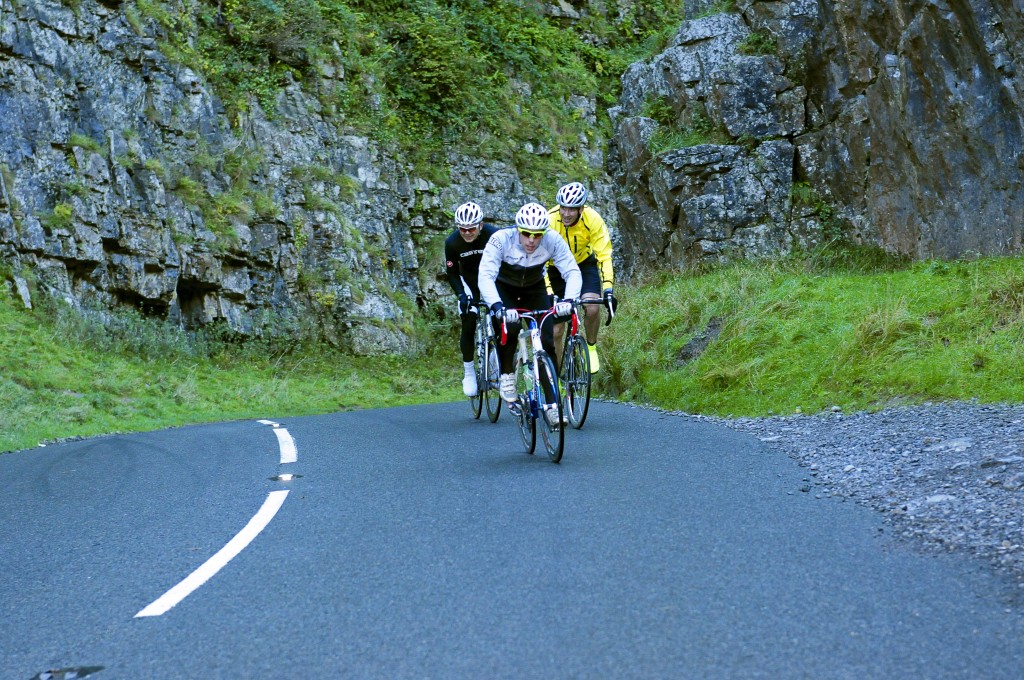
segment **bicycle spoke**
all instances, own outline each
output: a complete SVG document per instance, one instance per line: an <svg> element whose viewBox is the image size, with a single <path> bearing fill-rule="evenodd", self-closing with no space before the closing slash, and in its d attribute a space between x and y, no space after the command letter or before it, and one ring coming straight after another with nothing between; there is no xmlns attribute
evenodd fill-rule
<svg viewBox="0 0 1024 680"><path fill-rule="evenodd" d="M499 382L500 372L498 364L497 349L495 339L488 335L485 347L484 362L485 369L484 374L484 388L483 397L490 422L496 422L500 413L502 399L499 392Z"/></svg>
<svg viewBox="0 0 1024 680"><path fill-rule="evenodd" d="M561 460L564 448L564 428L561 421L562 413L562 408L554 364L551 358L545 354L540 354L538 358L539 377L540 387L537 391L541 402L537 419L546 450L551 461L557 463Z"/></svg>
<svg viewBox="0 0 1024 680"><path fill-rule="evenodd" d="M534 410L532 367L528 364L518 364L516 371L516 391L519 396L518 403L518 421L521 437L528 454L533 454L536 446L536 422Z"/></svg>
<svg viewBox="0 0 1024 680"><path fill-rule="evenodd" d="M564 362L565 390L564 401L567 418L572 426L577 429L581 428L586 418L589 406L591 378L588 354L585 345L585 341L579 336L572 337L567 346Z"/></svg>

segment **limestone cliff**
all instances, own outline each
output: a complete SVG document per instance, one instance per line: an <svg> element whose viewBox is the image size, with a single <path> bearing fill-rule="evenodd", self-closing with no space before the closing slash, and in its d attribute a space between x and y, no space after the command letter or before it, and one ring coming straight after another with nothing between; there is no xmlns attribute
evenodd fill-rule
<svg viewBox="0 0 1024 680"><path fill-rule="evenodd" d="M844 0L839 2L739 0L734 10L691 19L676 35L669 48L652 59L633 65L624 75L611 166L619 187L619 214L626 267L633 270L786 251L842 236L917 258L1017 253L1022 240L1022 77L1019 72L1024 24L1018 3L1001 0L940 1ZM707 143L683 148L659 148L656 135L672 129L709 133ZM651 117L659 102L672 108L660 121Z"/></svg>
<svg viewBox="0 0 1024 680"><path fill-rule="evenodd" d="M134 19L119 0L0 0L0 281L29 305L41 291L80 307L106 309L128 305L192 328L219 322L244 335L311 327L341 346L361 352L403 351L414 311L446 298L440 250L455 205L470 198L480 201L492 222L506 223L525 200L551 201L551 195L530 195L512 166L449 152L442 180L419 177L397 150L355 133L323 108L321 95L347 75L325 64L316 78L290 83L279 92L271 117L254 101L245 114L230 117L203 79L158 50L159 26ZM1024 25L1019 6L1007 0L971 0L956 3L888 0L742 0L715 4L700 0L664 50L623 73L621 99L611 111L615 134L607 141L596 93L566 93L572 109L592 122L594 138L575 151L603 178L593 183L595 202L615 232L619 273L786 252L843 237L916 257L1016 253L1022 241L1022 75L1018 73ZM548 14L568 27L604 2L549 2Z"/></svg>
<svg viewBox="0 0 1024 680"><path fill-rule="evenodd" d="M443 281L442 242L452 227L451 212L464 200L480 201L489 220L504 225L527 200L552 200L527 193L513 167L451 153L442 185L417 176L396 151L351 132L321 108L318 91L344 75L326 67L314 83L292 83L279 94L272 119L253 101L249 114L229 120L222 105L199 76L157 50L159 26L132 20L122 3L0 0L0 278L29 305L37 291L64 299L78 308L111 309L125 304L192 329L220 321L236 332L248 335L302 328L318 331L337 344L362 354L406 350L415 309L451 295ZM593 99L580 98L581 115L595 116ZM587 151L598 166L603 162L600 145Z"/></svg>

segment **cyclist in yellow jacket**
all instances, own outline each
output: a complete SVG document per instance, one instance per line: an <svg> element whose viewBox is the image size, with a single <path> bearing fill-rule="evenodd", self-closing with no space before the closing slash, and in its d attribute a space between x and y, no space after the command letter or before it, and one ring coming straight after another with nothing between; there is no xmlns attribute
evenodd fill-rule
<svg viewBox="0 0 1024 680"><path fill-rule="evenodd" d="M616 303L613 293L612 245L608 229L603 219L597 211L585 203L589 193L581 182L572 182L561 187L556 194L557 206L549 209L550 229L565 239L579 266L583 278L582 299L603 299L611 311ZM597 372L600 366L596 345L600 321L599 305L586 305L584 323L590 358L591 372ZM555 295L563 298L565 286L558 271L549 265L548 274L551 287ZM558 336L564 333L564 325L555 329ZM562 345L560 336L555 344L560 353Z"/></svg>

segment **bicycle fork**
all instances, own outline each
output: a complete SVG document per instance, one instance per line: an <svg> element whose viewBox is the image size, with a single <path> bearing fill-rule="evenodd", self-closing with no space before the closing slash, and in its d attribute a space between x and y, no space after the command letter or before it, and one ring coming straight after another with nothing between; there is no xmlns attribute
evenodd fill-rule
<svg viewBox="0 0 1024 680"><path fill-rule="evenodd" d="M535 323L525 319L518 336L518 346L515 360L518 367L527 364L524 374L526 404L515 403L510 405L510 410L517 415L520 408L525 406L531 418L537 419L537 405L539 401L535 392L538 372L537 351L542 348L540 344L540 335ZM533 352L529 352L532 345Z"/></svg>
<svg viewBox="0 0 1024 680"><path fill-rule="evenodd" d="M526 376L529 399L528 407L532 418L539 419L543 426L548 427L547 419L543 417L541 411L545 408L551 408L555 397L553 393L549 404L549 399L542 393L544 386L540 378L540 363L539 358L544 352L539 326L531 321L529 331L524 328L520 331L518 351L521 363L526 363L526 357L530 357ZM547 376L550 381L557 380L557 376ZM532 352L528 348L527 343L528 341Z"/></svg>

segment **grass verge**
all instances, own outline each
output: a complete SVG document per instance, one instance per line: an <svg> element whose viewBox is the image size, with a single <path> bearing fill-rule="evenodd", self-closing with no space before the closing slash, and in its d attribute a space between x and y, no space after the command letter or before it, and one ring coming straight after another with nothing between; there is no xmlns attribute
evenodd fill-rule
<svg viewBox="0 0 1024 680"><path fill-rule="evenodd" d="M447 361L430 351L412 361L407 357L363 358L348 356L324 347L277 349L267 345L242 347L224 342L203 342L157 324L136 318L117 332L69 313L26 312L0 285L0 411L5 417L0 435L0 452L29 448L47 441L112 433L150 430L192 423L251 418L274 418L357 409L454 400L460 397L458 361Z"/></svg>
<svg viewBox="0 0 1024 680"><path fill-rule="evenodd" d="M598 387L619 398L695 413L746 416L822 411L836 405L846 411L879 409L894 404L963 399L985 402L1018 402L1024 400L1024 274L1019 258L861 266L840 263L823 267L810 259L754 264L736 264L702 275L678 275L622 291L621 313L602 336L603 368Z"/></svg>

